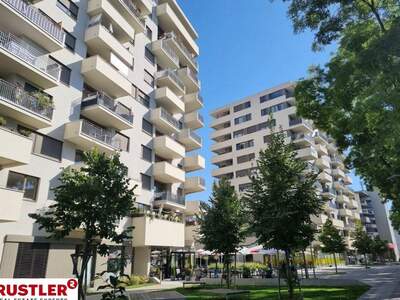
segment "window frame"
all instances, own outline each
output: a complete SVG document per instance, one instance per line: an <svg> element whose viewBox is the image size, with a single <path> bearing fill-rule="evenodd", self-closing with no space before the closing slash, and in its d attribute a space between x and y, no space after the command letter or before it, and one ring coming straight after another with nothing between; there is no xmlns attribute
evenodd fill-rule
<svg viewBox="0 0 400 300"><path fill-rule="evenodd" d="M141 177L142 189L148 191L152 191L152 177L149 175L143 173L139 173L141 174ZM148 188L144 185L145 181L146 180L142 180L145 178L149 180L149 188Z"/></svg>
<svg viewBox="0 0 400 300"><path fill-rule="evenodd" d="M142 145L142 156L141 154L142 159L148 162L152 163L153 161L153 149L147 146L142 144L141 147ZM149 151L149 153L145 154L145 151ZM148 156L149 154L150 158L146 157L147 154Z"/></svg>
<svg viewBox="0 0 400 300"><path fill-rule="evenodd" d="M40 178L38 177L25 174L19 172L11 171L11 169L8 173L6 186L8 189L15 190L23 192L23 199L26 200L34 202L38 201L37 200L38 195L40 186ZM24 178L23 187L22 189L14 188L16 187L11 187L9 186L10 174L14 174L18 176L23 176ZM28 177L36 180L36 186L34 192L34 197L32 198L25 197L26 187Z"/></svg>

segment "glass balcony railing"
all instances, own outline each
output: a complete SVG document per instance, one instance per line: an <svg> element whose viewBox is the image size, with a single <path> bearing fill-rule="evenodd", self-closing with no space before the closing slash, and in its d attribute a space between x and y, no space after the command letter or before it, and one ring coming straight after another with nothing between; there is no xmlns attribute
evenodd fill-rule
<svg viewBox="0 0 400 300"><path fill-rule="evenodd" d="M15 56L39 70L45 73L53 78L58 81L60 76L61 68L59 64L48 55L44 53L44 55L21 39L17 37L10 33L0 31L0 47Z"/></svg>
<svg viewBox="0 0 400 300"><path fill-rule="evenodd" d="M161 118L165 120L176 128L176 129L180 130L184 127L183 126L182 122L176 119L167 111L163 108L161 106L160 110L161 114Z"/></svg>
<svg viewBox="0 0 400 300"><path fill-rule="evenodd" d="M176 54L175 52L171 47L166 40L162 39L161 42L161 47L170 57L178 66L179 64L179 58Z"/></svg>
<svg viewBox="0 0 400 300"><path fill-rule="evenodd" d="M22 0L0 0L8 5L31 22L45 31L59 42L64 44L65 33L59 24L57 23L34 6L33 6Z"/></svg>
<svg viewBox="0 0 400 300"><path fill-rule="evenodd" d="M9 82L4 80L0 79L0 100L5 100L30 111L40 116L50 120L52 119L53 111L53 107L45 107L41 105L36 97L20 88Z"/></svg>
<svg viewBox="0 0 400 300"><path fill-rule="evenodd" d="M164 77L168 77L183 90L185 90L185 86L181 79L179 78L175 72L175 71L168 69L164 70L163 70L156 73L155 76L156 79L160 79Z"/></svg>
<svg viewBox="0 0 400 300"><path fill-rule="evenodd" d="M83 108L94 105L100 105L106 108L127 121L133 124L133 115L130 109L120 103L117 102L103 92L95 92L91 93L87 93L84 97L82 101L81 107Z"/></svg>
<svg viewBox="0 0 400 300"><path fill-rule="evenodd" d="M140 10L138 9L134 3L130 0L119 0L124 3L129 10L137 19L143 26L145 26L145 22L142 18Z"/></svg>
<svg viewBox="0 0 400 300"><path fill-rule="evenodd" d="M308 121L304 120L300 118L295 118L297 119L290 119L289 122L289 126L294 126L299 124L303 124L307 126L311 126Z"/></svg>
<svg viewBox="0 0 400 300"><path fill-rule="evenodd" d="M198 64L193 54L187 49L182 42L177 36L174 32L167 32L169 33L165 33L161 38L169 39L173 39L180 49L191 62L198 68Z"/></svg>
<svg viewBox="0 0 400 300"><path fill-rule="evenodd" d="M87 135L100 142L108 145L119 150L128 151L129 147L129 139L126 137L118 133L115 133L110 130L102 128L91 122L83 118L82 123L82 133Z"/></svg>
<svg viewBox="0 0 400 300"><path fill-rule="evenodd" d="M192 138L200 144L202 143L202 138L193 131L189 129L189 134L191 138Z"/></svg>
<svg viewBox="0 0 400 300"><path fill-rule="evenodd" d="M303 133L300 133L296 134L291 134L290 137L292 142L296 141L301 140L303 139L307 141L312 142L312 137L309 135Z"/></svg>
<svg viewBox="0 0 400 300"><path fill-rule="evenodd" d="M164 200L182 205L185 205L185 197L183 196L179 196L168 191L163 191L165 192L156 192L154 197L154 201L162 201Z"/></svg>

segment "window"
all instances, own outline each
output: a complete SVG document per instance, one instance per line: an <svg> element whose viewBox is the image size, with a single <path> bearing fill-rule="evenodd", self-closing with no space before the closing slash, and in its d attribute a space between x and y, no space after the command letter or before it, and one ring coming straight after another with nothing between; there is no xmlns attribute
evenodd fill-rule
<svg viewBox="0 0 400 300"><path fill-rule="evenodd" d="M250 169L245 169L237 171L236 172L236 178L238 178L250 176L253 170L253 168L248 168Z"/></svg>
<svg viewBox="0 0 400 300"><path fill-rule="evenodd" d="M49 243L19 243L18 246L17 258L16 259L14 271L14 278L44 278L46 275L49 247Z"/></svg>
<svg viewBox="0 0 400 300"><path fill-rule="evenodd" d="M242 103L238 105L234 106L234 112L237 112L245 109L250 107L251 105L250 101L249 101Z"/></svg>
<svg viewBox="0 0 400 300"><path fill-rule="evenodd" d="M147 70L144 70L144 81L152 87L154 87L154 76L150 74Z"/></svg>
<svg viewBox="0 0 400 300"><path fill-rule="evenodd" d="M254 146L254 140L251 140L247 141L236 144L236 150L240 150L252 147Z"/></svg>
<svg viewBox="0 0 400 300"><path fill-rule="evenodd" d="M233 138L241 137L242 136L266 129L266 128L270 128L275 126L276 125L276 121L277 120L273 119L262 123L245 128L234 132L233 134Z"/></svg>
<svg viewBox="0 0 400 300"><path fill-rule="evenodd" d="M145 175L146 174L141 174L142 188L142 189L151 191L151 176Z"/></svg>
<svg viewBox="0 0 400 300"><path fill-rule="evenodd" d="M142 119L142 129L143 131L151 136L153 136L153 127L152 123L151 123L145 119Z"/></svg>
<svg viewBox="0 0 400 300"><path fill-rule="evenodd" d="M33 153L38 154L43 156L61 161L62 153L62 149L63 143L60 141L55 139L48 136L43 135L39 133L34 132L33 135L34 138Z"/></svg>
<svg viewBox="0 0 400 300"><path fill-rule="evenodd" d="M255 159L255 154L253 153L251 153L249 154L237 157L237 163L239 164L247 162L252 160Z"/></svg>
<svg viewBox="0 0 400 300"><path fill-rule="evenodd" d="M148 47L145 47L145 57L148 61L154 65L155 63L155 57L154 55Z"/></svg>
<svg viewBox="0 0 400 300"><path fill-rule="evenodd" d="M57 0L57 7L58 7L64 12L68 15L75 19L77 18L78 14L79 8L75 3L70 0Z"/></svg>
<svg viewBox="0 0 400 300"><path fill-rule="evenodd" d="M147 161L150 162L152 162L152 149L143 145L142 146L142 158Z"/></svg>
<svg viewBox="0 0 400 300"><path fill-rule="evenodd" d="M246 114L246 115L235 118L234 123L235 121L235 125L237 125L241 123L246 122L251 120L251 112L250 114Z"/></svg>
<svg viewBox="0 0 400 300"><path fill-rule="evenodd" d="M7 188L22 191L24 192L24 197L25 199L36 200L38 189L39 182L39 178L18 173L11 171L10 170L8 177L7 184Z"/></svg>
<svg viewBox="0 0 400 300"><path fill-rule="evenodd" d="M285 109L291 107L291 106L288 102L284 102L282 103L265 108L261 110L261 116L264 116L269 114L272 113Z"/></svg>
<svg viewBox="0 0 400 300"><path fill-rule="evenodd" d="M132 85L133 89L133 92L132 92L134 99L143 105L148 108L150 107L150 98L149 96L134 85Z"/></svg>
<svg viewBox="0 0 400 300"><path fill-rule="evenodd" d="M288 97L292 97L294 93L292 92L294 91L286 89L282 89L276 91L260 97L260 103L262 103L273 100L279 97L284 96Z"/></svg>
<svg viewBox="0 0 400 300"><path fill-rule="evenodd" d="M75 161L76 163L81 162L83 161L84 157L84 152L80 150L76 150L75 153Z"/></svg>
<svg viewBox="0 0 400 300"><path fill-rule="evenodd" d="M52 57L51 58L59 64L61 68L60 79L59 78L60 82L61 82L67 85L71 84L70 83L71 71L71 69L70 69Z"/></svg>
<svg viewBox="0 0 400 300"><path fill-rule="evenodd" d="M66 33L64 43L65 47L71 50L71 51L75 51L76 38L71 34L65 30L64 29L65 35Z"/></svg>
<svg viewBox="0 0 400 300"><path fill-rule="evenodd" d="M242 192L248 190L250 187L251 189L251 183L243 183L245 184L240 184L239 187L239 192Z"/></svg>
<svg viewBox="0 0 400 300"><path fill-rule="evenodd" d="M150 40L151 42L152 40L152 31L147 25L146 28L146 35Z"/></svg>

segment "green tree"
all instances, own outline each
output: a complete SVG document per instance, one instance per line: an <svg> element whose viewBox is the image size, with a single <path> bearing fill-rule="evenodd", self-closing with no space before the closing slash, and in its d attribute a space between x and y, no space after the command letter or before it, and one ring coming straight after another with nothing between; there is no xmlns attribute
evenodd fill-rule
<svg viewBox="0 0 400 300"><path fill-rule="evenodd" d="M388 242L384 240L383 240L378 236L376 236L372 241L372 251L371 251L374 257L374 260L378 259L376 258L382 259L387 252L388 250Z"/></svg>
<svg viewBox="0 0 400 300"><path fill-rule="evenodd" d="M356 224L356 228L354 234L354 240L352 246L360 253L364 256L365 267L368 268L368 264L367 255L368 254L372 253L373 240L369 237L367 233L364 229L360 221Z"/></svg>
<svg viewBox="0 0 400 300"><path fill-rule="evenodd" d="M328 219L323 226L321 233L319 237L319 241L323 244L322 249L325 253L329 253L333 254L335 267L335 272L338 273L337 266L336 253L342 253L346 251L346 245L344 239L340 234L339 230L333 226L332 220Z"/></svg>
<svg viewBox="0 0 400 300"><path fill-rule="evenodd" d="M79 284L79 299L85 299L85 293L83 289L83 280L89 259L97 252L101 255L106 255L109 249L105 241L107 240L117 244L122 243L129 238L130 227L118 231L117 226L122 219L131 215L134 210L134 188L130 188L127 167L121 163L118 153L110 157L96 151L85 153L83 161L85 166L78 170L67 168L63 170L59 179L61 184L54 189L55 197L55 204L50 205L48 210L43 213L30 215L39 225L39 229L45 229L49 234L49 238L62 239L69 235L72 231L78 230L83 232L82 250L79 254L80 260L80 271L76 271ZM76 263L73 269L77 269Z"/></svg>
<svg viewBox="0 0 400 300"><path fill-rule="evenodd" d="M322 210L323 201L316 193L314 186L318 174L307 171L307 163L296 158L296 152L290 144L285 144L285 136L281 133L273 133L268 148L260 152L256 170L251 177L251 186L245 196L248 205L250 229L256 236L260 244L267 248L282 249L285 253L286 276L290 298L293 298L294 285L292 255L294 251L303 248L305 240L312 240L316 231L311 220L311 215L318 215Z"/></svg>
<svg viewBox="0 0 400 300"><path fill-rule="evenodd" d="M199 230L199 240L207 250L223 254L224 260L224 269L226 276L226 282L228 287L230 287L231 278L230 273L231 258L232 254L236 252L240 244L245 237L245 227L246 219L242 203L235 191L234 187L230 183L228 179L221 179L218 183L214 183L211 197L209 203L203 202L201 205L201 212L198 216Z"/></svg>
<svg viewBox="0 0 400 300"><path fill-rule="evenodd" d="M316 66L310 68L310 76L298 83L295 92L299 114L314 121L317 127L329 133L337 142L340 148L350 150L347 162L350 168L355 168L369 186L378 188L385 199L394 200L392 219L396 229L400 230L400 121L399 101L400 97L400 21L400 6L398 0L357 0L347 1L337 0L311 1L291 0L288 14L293 21L295 32L310 30L315 32L314 49L338 41L338 48L336 53L324 67Z"/></svg>

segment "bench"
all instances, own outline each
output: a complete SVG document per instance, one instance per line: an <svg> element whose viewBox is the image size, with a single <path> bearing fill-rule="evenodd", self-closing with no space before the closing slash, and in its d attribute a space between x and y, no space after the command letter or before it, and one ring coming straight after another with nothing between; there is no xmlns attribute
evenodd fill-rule
<svg viewBox="0 0 400 300"><path fill-rule="evenodd" d="M196 286L203 287L207 284L205 282L199 281L184 281L183 283L183 287L184 289L187 285L192 286Z"/></svg>

